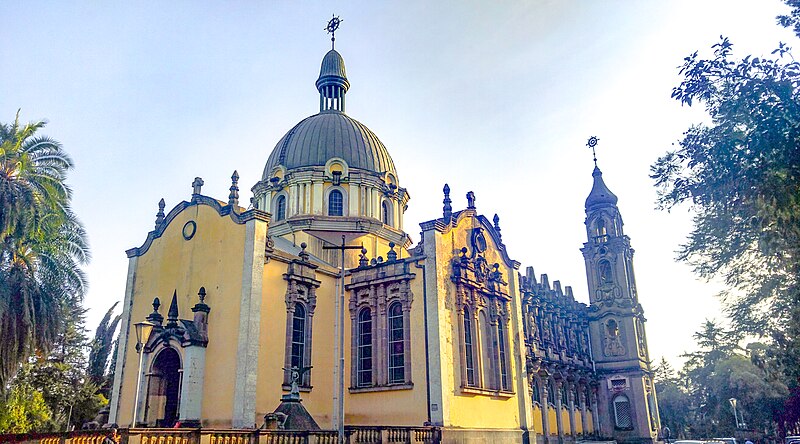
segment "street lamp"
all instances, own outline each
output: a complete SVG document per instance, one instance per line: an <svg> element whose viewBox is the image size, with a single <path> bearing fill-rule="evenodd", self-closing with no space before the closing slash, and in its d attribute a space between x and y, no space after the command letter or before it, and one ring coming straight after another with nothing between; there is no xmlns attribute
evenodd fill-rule
<svg viewBox="0 0 800 444"><path fill-rule="evenodd" d="M736 424L736 428L739 429L739 421L736 408L737 404L737 399L735 398L730 398L729 401L733 409Z"/></svg>
<svg viewBox="0 0 800 444"><path fill-rule="evenodd" d="M137 380L135 400L133 411L133 418L131 428L136 427L141 386L144 346L148 341L155 324L148 321L143 321L134 324L137 339L137 343L136 347L139 354L139 360Z"/></svg>

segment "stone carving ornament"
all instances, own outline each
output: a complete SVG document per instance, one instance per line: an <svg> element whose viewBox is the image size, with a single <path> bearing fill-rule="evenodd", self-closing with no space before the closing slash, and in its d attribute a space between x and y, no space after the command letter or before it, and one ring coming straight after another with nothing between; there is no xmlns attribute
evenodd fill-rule
<svg viewBox="0 0 800 444"><path fill-rule="evenodd" d="M621 339L621 332L617 321L613 319L609 319L604 325L604 330L603 349L605 357L620 356L625 355L626 351Z"/></svg>

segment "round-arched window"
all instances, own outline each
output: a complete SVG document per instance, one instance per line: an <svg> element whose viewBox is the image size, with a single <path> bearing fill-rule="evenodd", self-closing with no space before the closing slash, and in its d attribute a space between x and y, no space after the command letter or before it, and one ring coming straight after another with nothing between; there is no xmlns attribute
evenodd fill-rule
<svg viewBox="0 0 800 444"><path fill-rule="evenodd" d="M276 199L274 215L275 213L275 220L278 221L284 220L286 217L286 197L283 195L281 195Z"/></svg>
<svg viewBox="0 0 800 444"><path fill-rule="evenodd" d="M629 398L625 395L621 394L614 398L613 403L615 426L616 428L625 429L629 429L633 427L631 406Z"/></svg>
<svg viewBox="0 0 800 444"><path fill-rule="evenodd" d="M300 303L296 303L294 310L292 323L291 354L291 367L301 369L305 366L304 360L305 344L305 336L306 312L304 306Z"/></svg>
<svg viewBox="0 0 800 444"><path fill-rule="evenodd" d="M404 324L402 308L400 302L395 302L390 307L388 314L388 332L389 360L388 364L389 378L389 383L401 383L405 381L405 361L404 338Z"/></svg>
<svg viewBox="0 0 800 444"><path fill-rule="evenodd" d="M357 326L357 331L358 335L357 340L357 382L359 387L372 386L372 321L371 312L369 308L364 308L359 312Z"/></svg>
<svg viewBox="0 0 800 444"><path fill-rule="evenodd" d="M341 191L337 190L332 190L328 196L328 216L343 216L343 195Z"/></svg>
<svg viewBox="0 0 800 444"><path fill-rule="evenodd" d="M382 203L382 222L386 225L393 226L393 220L391 208L391 204L387 201L385 199Z"/></svg>

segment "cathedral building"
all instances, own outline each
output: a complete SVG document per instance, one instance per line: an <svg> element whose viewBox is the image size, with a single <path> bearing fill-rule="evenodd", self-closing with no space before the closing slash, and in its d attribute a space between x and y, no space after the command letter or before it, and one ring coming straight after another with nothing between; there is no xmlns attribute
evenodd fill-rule
<svg viewBox="0 0 800 444"><path fill-rule="evenodd" d="M349 85L342 56L333 48L324 56L316 86L319 93L319 112L300 121L278 140L248 201L241 202L238 175L234 171L227 199L211 198L196 177L191 195L168 211L162 199L153 226L140 246L127 251L129 265L109 421L121 426L231 428L258 428L280 411L282 400L300 398L305 421L290 420L282 426L337 429L342 415L347 426L437 426L444 442L526 442L561 444L584 440L614 439L621 443L655 442L660 425L644 327L645 320L634 277L630 239L625 235L616 196L606 187L598 167L592 172L593 186L585 202L587 238L583 248L590 304L576 302L571 288L526 268L509 256L513 247L504 244L497 214L491 220L481 214L471 191L455 210L449 187L444 185L442 213L421 224L421 241L414 246L406 233L403 216L411 197L386 147L369 128L344 112Z"/></svg>

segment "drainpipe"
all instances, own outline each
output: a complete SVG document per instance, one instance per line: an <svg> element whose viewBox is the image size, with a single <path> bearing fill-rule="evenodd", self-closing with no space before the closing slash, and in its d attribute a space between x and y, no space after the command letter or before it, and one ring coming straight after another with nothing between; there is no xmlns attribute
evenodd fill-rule
<svg viewBox="0 0 800 444"><path fill-rule="evenodd" d="M431 404L430 381L429 360L429 338L428 327L427 304L426 267L424 263L415 262L415 267L421 269L423 274L422 284L423 292L423 304L424 326L425 361L426 383L426 400L427 420L428 424L431 424L431 412L430 408Z"/></svg>

